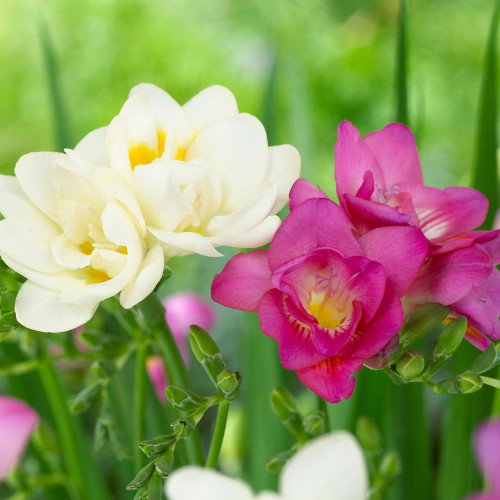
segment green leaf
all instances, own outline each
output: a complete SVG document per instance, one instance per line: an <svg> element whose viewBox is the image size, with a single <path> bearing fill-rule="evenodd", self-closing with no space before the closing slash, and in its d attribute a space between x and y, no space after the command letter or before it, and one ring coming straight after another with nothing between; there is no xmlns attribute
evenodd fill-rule
<svg viewBox="0 0 500 500"><path fill-rule="evenodd" d="M398 24L397 46L396 57L397 61L396 70L396 120L405 124L409 124L408 99L408 81L407 44L407 25L406 0L400 0L400 6Z"/></svg>

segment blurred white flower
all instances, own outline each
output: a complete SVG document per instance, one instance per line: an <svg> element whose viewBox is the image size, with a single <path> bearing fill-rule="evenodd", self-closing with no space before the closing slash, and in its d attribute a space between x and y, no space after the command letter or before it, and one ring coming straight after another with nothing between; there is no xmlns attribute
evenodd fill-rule
<svg viewBox="0 0 500 500"><path fill-rule="evenodd" d="M120 301L123 307L132 307L151 292L161 277L164 267L164 257L159 245L153 246L147 251L145 240L146 228L138 205L130 189L111 169L94 167L73 151L65 153L31 153L22 157L16 165L15 176L0 176L0 213L6 218L0 222L0 255L8 266L27 278L17 296L15 309L18 321L28 328L46 332L66 331L80 326L90 319L101 301L121 292Z"/></svg>
<svg viewBox="0 0 500 500"><path fill-rule="evenodd" d="M281 473L279 483L279 493L263 492L255 495L249 487L241 481L226 476L216 471L194 466L186 466L175 471L166 482L166 494L170 500L334 500L365 500L368 493L368 477L363 452L354 437L347 432L339 431L319 437L305 445L288 462Z"/></svg>
<svg viewBox="0 0 500 500"><path fill-rule="evenodd" d="M269 242L281 221L275 214L287 203L289 190L300 173L300 157L296 149L288 145L268 147L266 132L258 119L248 114L239 113L235 99L229 90L220 86L208 87L181 107L167 92L151 84L141 84L133 88L119 115L106 127L92 131L74 149L89 161L97 165L110 167L121 174L133 191L145 219L150 240L160 242L167 257L195 253L211 256L219 256L216 246L257 247Z"/></svg>

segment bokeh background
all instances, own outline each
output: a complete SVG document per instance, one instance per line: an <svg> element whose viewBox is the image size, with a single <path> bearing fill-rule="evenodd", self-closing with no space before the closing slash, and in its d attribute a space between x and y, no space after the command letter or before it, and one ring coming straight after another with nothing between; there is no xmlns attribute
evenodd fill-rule
<svg viewBox="0 0 500 500"><path fill-rule="evenodd" d="M156 83L182 103L207 86L218 83L232 89L241 110L257 115L266 124L271 144L291 143L299 149L303 163L302 175L334 197L333 154L337 124L348 118L364 133L382 127L396 118L395 73L399 1L395 0L42 0L0 0L0 173L12 173L18 157L31 151L56 150L73 146L90 130L108 124L119 111L131 87L140 82ZM482 69L493 0L410 0L407 8L409 120L417 139L426 183L438 187L469 184L472 173ZM369 413L382 429L387 445L402 449L405 471L388 498L457 500L479 482L472 458L457 462L456 453L471 455L469 420L446 434L459 410L426 391L407 401L378 374L362 373L356 398L330 409L332 426L354 428L356 416ZM257 489L274 486L276 480L265 472L262 460L285 448L288 441L268 408L266 391L281 382L295 390L305 409L315 404L292 376L278 368L274 344L259 333L256 317L219 308L219 321L214 334L231 365L247 378L261 381L262 396L245 385L241 404L233 410L223 454L223 466L232 473L247 477ZM164 285L163 294L192 289L208 298L211 280L226 260L195 257L171 260L174 276ZM117 471L107 462L105 453L98 457L108 476L114 499L132 497L123 490L133 471L127 462ZM267 442L260 439L264 426L276 427L275 439ZM412 442L421 441L418 449L408 448L408 429L419 429ZM449 485L454 473L466 477L458 488ZM9 391L8 384L0 379L0 390ZM127 434L130 422L124 420L122 431ZM452 447L457 440L463 447Z"/></svg>

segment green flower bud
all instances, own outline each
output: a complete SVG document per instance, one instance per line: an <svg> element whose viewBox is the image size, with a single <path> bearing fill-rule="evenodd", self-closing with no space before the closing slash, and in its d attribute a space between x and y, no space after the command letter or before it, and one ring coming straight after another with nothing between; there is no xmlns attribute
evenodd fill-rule
<svg viewBox="0 0 500 500"><path fill-rule="evenodd" d="M238 372L227 369L223 369L217 376L217 385L227 400L233 401L237 399L239 395L241 383L241 377Z"/></svg>
<svg viewBox="0 0 500 500"><path fill-rule="evenodd" d="M136 495L134 496L134 500L147 500L147 485L146 485L141 488L141 489L137 491Z"/></svg>
<svg viewBox="0 0 500 500"><path fill-rule="evenodd" d="M193 419L189 418L183 418L185 419L180 419L171 424L171 426L174 430L175 435L180 439L185 439L194 429L196 425Z"/></svg>
<svg viewBox="0 0 500 500"><path fill-rule="evenodd" d="M160 476L156 470L151 477L149 481L147 493L147 500L161 500L163 492L163 484Z"/></svg>
<svg viewBox="0 0 500 500"><path fill-rule="evenodd" d="M462 394L468 394L473 393L479 391L482 387L483 383L482 378L478 375L474 373L464 373L456 377L456 382L459 389Z"/></svg>
<svg viewBox="0 0 500 500"><path fill-rule="evenodd" d="M197 409L205 404L205 399L192 392L177 385L169 385L165 390L165 394L167 398L174 408L181 411L191 411Z"/></svg>
<svg viewBox="0 0 500 500"><path fill-rule="evenodd" d="M197 360L200 362L212 357L220 352L220 349L210 335L200 327L194 325L190 327L190 342L191 348Z"/></svg>
<svg viewBox="0 0 500 500"><path fill-rule="evenodd" d="M480 374L488 371L495 366L498 357L497 354L497 350L495 344L491 343L474 361L471 365L468 371L478 374Z"/></svg>
<svg viewBox="0 0 500 500"><path fill-rule="evenodd" d="M155 463L153 460L149 463L138 472L134 479L130 482L126 488L128 490L135 490L139 489L147 483L155 470Z"/></svg>
<svg viewBox="0 0 500 500"><path fill-rule="evenodd" d="M89 386L84 389L72 399L69 402L69 407L70 411L74 414L79 414L87 411L91 409L97 402L101 395L102 387L102 383L99 381Z"/></svg>
<svg viewBox="0 0 500 500"><path fill-rule="evenodd" d="M278 474L282 469L288 460L295 453L292 449L287 451L283 452L268 460L266 464L266 469L268 473Z"/></svg>
<svg viewBox="0 0 500 500"><path fill-rule="evenodd" d="M297 414L297 410L295 404L295 402L291 394L282 387L275 387L270 395L270 401L271 407L273 411L278 418L283 421L287 419L292 415Z"/></svg>
<svg viewBox="0 0 500 500"><path fill-rule="evenodd" d="M406 316L404 324L400 332L400 340L402 344L410 344L426 335L439 326L448 314L450 308L437 304L429 304L417 308Z"/></svg>
<svg viewBox="0 0 500 500"><path fill-rule="evenodd" d="M165 451L178 437L175 433L170 434L158 436L150 440L145 441L138 443L138 444L141 449L147 456L151 456L158 455Z"/></svg>
<svg viewBox="0 0 500 500"><path fill-rule="evenodd" d="M155 464L156 470L161 478L165 478L169 475L173 467L174 459L175 441L172 446L169 447L156 459Z"/></svg>
<svg viewBox="0 0 500 500"><path fill-rule="evenodd" d="M436 356L445 356L450 358L458 348L464 337L467 326L467 322L466 317L460 316L451 321L442 331L437 340L435 347Z"/></svg>
<svg viewBox="0 0 500 500"><path fill-rule="evenodd" d="M325 428L325 416L323 411L318 410L307 417L303 420L303 426L307 433L311 434L313 436L319 436L324 432Z"/></svg>
<svg viewBox="0 0 500 500"><path fill-rule="evenodd" d="M457 377L451 377L440 382L432 387L433 391L439 394L448 395L458 394L461 392L457 384Z"/></svg>
<svg viewBox="0 0 500 500"><path fill-rule="evenodd" d="M409 380L418 377L422 372L425 366L425 361L422 353L416 350L409 350L402 355L397 362L396 367L398 373L403 377Z"/></svg>
<svg viewBox="0 0 500 500"><path fill-rule="evenodd" d="M100 360L96 360L91 365L90 369L94 376L99 379L108 379L112 375L115 370L114 364L110 361Z"/></svg>
<svg viewBox="0 0 500 500"><path fill-rule="evenodd" d="M386 483L392 482L400 474L401 468L401 460L399 455L396 451L386 452L381 461L379 470L381 475L384 479Z"/></svg>
<svg viewBox="0 0 500 500"><path fill-rule="evenodd" d="M362 416L357 419L356 425L356 434L363 448L368 451L373 451L381 448L382 444L382 441L380 433L374 421L368 417Z"/></svg>

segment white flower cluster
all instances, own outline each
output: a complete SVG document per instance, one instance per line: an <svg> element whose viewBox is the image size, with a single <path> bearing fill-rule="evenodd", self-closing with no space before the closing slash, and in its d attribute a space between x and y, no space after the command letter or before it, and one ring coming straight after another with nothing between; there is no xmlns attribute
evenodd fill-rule
<svg viewBox="0 0 500 500"><path fill-rule="evenodd" d="M119 293L122 307L130 308L145 298L160 281L167 258L194 253L215 257L221 255L215 247L226 246L254 248L269 243L281 221L276 214L286 203L290 187L299 176L300 158L296 149L288 145L268 147L266 132L257 118L239 111L234 97L228 89L218 86L208 87L181 107L169 94L152 84L141 84L134 88L119 114L108 126L92 131L75 148L64 153L31 153L22 157L16 165L15 176L0 176L0 212L4 218L0 223L0 255L7 265L27 278L17 297L16 312L19 323L35 330L53 332L69 330L89 321L100 301Z"/></svg>

